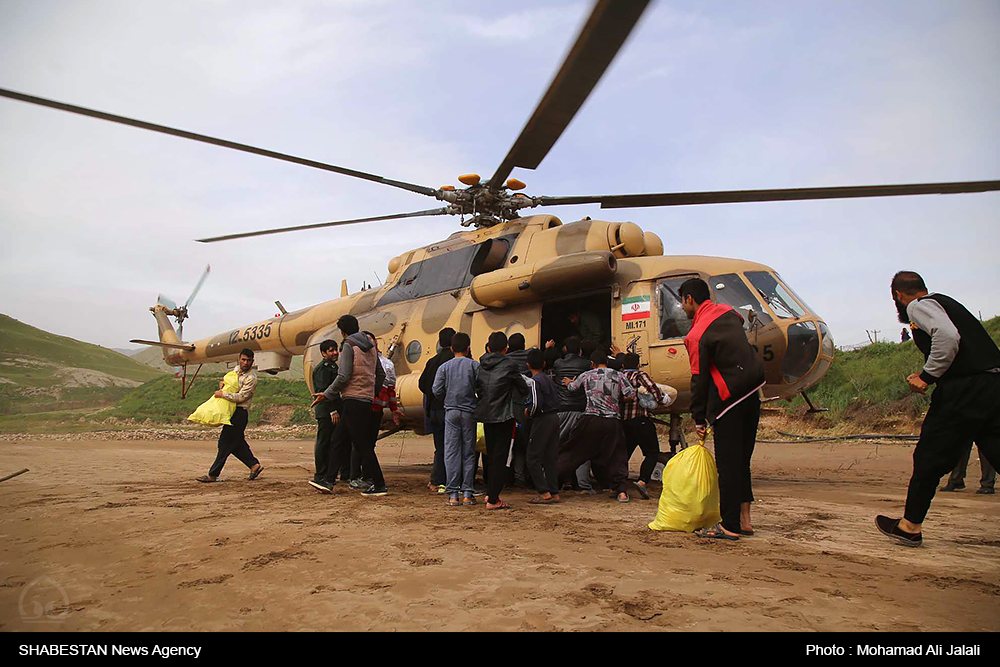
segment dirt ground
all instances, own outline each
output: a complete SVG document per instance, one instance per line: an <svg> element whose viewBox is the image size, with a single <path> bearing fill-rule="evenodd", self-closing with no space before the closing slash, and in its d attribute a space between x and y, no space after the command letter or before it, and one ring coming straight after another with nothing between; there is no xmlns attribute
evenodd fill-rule
<svg viewBox="0 0 1000 667"><path fill-rule="evenodd" d="M332 496L320 495L306 484L312 473L312 441L251 442L266 469L258 481L246 481L246 469L232 457L219 484L195 483L214 458L214 441L0 441L0 475L29 467L30 472L0 484L0 630L135 631L188 630L809 630L1000 631L1000 496L973 495L980 470L973 455L967 491L937 495L926 523L925 545L917 550L899 546L875 532L874 514L900 515L909 473L912 444L843 442L814 444L759 444L754 458L756 536L733 542L701 540L689 534L653 532L646 527L656 513L656 500L618 504L603 494L588 497L565 491L561 505L531 506L527 489L504 491L513 511L487 513L484 507L450 508L426 487L432 448L429 438L410 436L381 441L378 450L391 495L369 499L340 486Z"/></svg>

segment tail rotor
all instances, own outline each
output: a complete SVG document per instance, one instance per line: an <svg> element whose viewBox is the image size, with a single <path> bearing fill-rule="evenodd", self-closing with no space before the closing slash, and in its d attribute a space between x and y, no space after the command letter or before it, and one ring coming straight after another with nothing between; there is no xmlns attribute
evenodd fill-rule
<svg viewBox="0 0 1000 667"><path fill-rule="evenodd" d="M178 307L176 303L171 299L161 294L158 295L157 304L164 306L167 310L167 314L172 315L177 323L178 327L178 338L183 341L183 321L188 318L188 309L191 304L203 285L209 274L211 269L210 265L207 265L191 294L183 306Z"/></svg>

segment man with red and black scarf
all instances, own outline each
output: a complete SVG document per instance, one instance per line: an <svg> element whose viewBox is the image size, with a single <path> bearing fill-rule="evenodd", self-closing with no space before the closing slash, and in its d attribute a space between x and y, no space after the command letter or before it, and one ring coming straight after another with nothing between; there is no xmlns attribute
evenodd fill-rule
<svg viewBox="0 0 1000 667"><path fill-rule="evenodd" d="M744 330L742 316L730 306L711 302L708 284L699 278L692 278L681 285L679 293L684 311L693 322L691 330L684 340L690 358L692 377L692 397L691 410L699 437L703 439L710 424L714 431L715 455L719 476L721 522L709 529L698 531L698 536L735 540L741 535L753 535L750 519L750 505L753 501L750 467L760 415L760 403L758 391L765 383L763 364L749 343Z"/></svg>

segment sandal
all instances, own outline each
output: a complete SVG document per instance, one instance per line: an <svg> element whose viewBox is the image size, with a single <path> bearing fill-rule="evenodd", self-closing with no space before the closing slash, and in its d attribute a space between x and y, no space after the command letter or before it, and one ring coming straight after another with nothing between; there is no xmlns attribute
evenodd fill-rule
<svg viewBox="0 0 1000 667"><path fill-rule="evenodd" d="M264 469L262 465L258 464L258 467L256 471L251 471L248 479L251 481L255 480L262 473Z"/></svg>
<svg viewBox="0 0 1000 667"><path fill-rule="evenodd" d="M706 538L721 539L734 541L740 538L737 536L727 534L723 529L721 523L718 523L710 528L695 529L694 534L699 537Z"/></svg>
<svg viewBox="0 0 1000 667"><path fill-rule="evenodd" d="M217 479L212 478L207 475L203 475L195 479L197 481L205 483L212 483L217 482Z"/></svg>
<svg viewBox="0 0 1000 667"><path fill-rule="evenodd" d="M458 500L460 499L454 498L450 498L446 501L446 505L450 507L457 507L462 505L461 501Z"/></svg>
<svg viewBox="0 0 1000 667"><path fill-rule="evenodd" d="M650 497L647 491L646 485L636 482L632 484L638 491L641 497L645 500L649 500Z"/></svg>
<svg viewBox="0 0 1000 667"><path fill-rule="evenodd" d="M746 530L740 529L739 533L740 533L741 536L751 536L755 535L753 530Z"/></svg>
<svg viewBox="0 0 1000 667"><path fill-rule="evenodd" d="M513 507L504 501L500 501L500 502L494 505L487 503L486 509L490 511L503 510L511 509Z"/></svg>
<svg viewBox="0 0 1000 667"><path fill-rule="evenodd" d="M466 497L462 499L461 505L465 506L472 506L478 504L474 497Z"/></svg>
<svg viewBox="0 0 1000 667"><path fill-rule="evenodd" d="M536 495L535 497L528 500L528 504L536 504L540 505L553 503L554 501L552 497L546 498L540 495Z"/></svg>

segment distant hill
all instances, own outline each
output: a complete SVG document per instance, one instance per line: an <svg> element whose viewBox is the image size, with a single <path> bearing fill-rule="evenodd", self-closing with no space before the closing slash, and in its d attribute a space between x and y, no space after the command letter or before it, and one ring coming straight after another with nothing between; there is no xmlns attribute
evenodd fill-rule
<svg viewBox="0 0 1000 667"><path fill-rule="evenodd" d="M49 333L0 313L0 414L107 405L118 400L128 390L163 374L159 371L122 354L100 346Z"/></svg>

